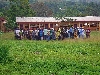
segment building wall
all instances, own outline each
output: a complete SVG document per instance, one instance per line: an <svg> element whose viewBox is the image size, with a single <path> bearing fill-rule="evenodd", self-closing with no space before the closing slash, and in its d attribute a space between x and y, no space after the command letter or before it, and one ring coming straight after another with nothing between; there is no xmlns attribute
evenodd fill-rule
<svg viewBox="0 0 100 75"><path fill-rule="evenodd" d="M40 23L18 23L18 27L21 29L26 29L39 28L55 28L59 26L59 23L54 22L56 23L51 22L51 23L46 22L42 23L44 22ZM58 24L58 26L55 25Z"/></svg>
<svg viewBox="0 0 100 75"><path fill-rule="evenodd" d="M26 29L37 28L35 27L40 28L55 28L56 30L60 27L67 27L72 25L74 27L84 27L84 29L90 28L90 29L95 31L96 30L100 30L100 22L79 22L75 21L76 22L54 22L56 23L52 22L54 23L47 22L37 23L38 22L34 23L36 22L32 23L18 23L20 29ZM95 26L92 26L92 23L94 23ZM87 23L87 25L84 24ZM56 25L57 23L57 27Z"/></svg>
<svg viewBox="0 0 100 75"><path fill-rule="evenodd" d="M100 32L100 22L61 22L60 26L63 27L72 26L76 28L77 27L84 27L84 29L90 28L93 32L94 31L99 30ZM86 24L88 25L85 25Z"/></svg>

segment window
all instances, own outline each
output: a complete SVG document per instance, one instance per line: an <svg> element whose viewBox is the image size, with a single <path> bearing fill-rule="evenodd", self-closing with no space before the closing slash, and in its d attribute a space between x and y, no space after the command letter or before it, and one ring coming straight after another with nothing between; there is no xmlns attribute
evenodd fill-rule
<svg viewBox="0 0 100 75"><path fill-rule="evenodd" d="M20 24L20 29L23 29L23 24Z"/></svg>
<svg viewBox="0 0 100 75"><path fill-rule="evenodd" d="M29 25L25 25L25 28L29 28Z"/></svg>
<svg viewBox="0 0 100 75"><path fill-rule="evenodd" d="M82 27L82 24L80 24L80 27Z"/></svg>
<svg viewBox="0 0 100 75"><path fill-rule="evenodd" d="M48 28L48 24L45 24L45 28L49 29Z"/></svg>
<svg viewBox="0 0 100 75"><path fill-rule="evenodd" d="M74 28L77 28L77 24L74 24Z"/></svg>
<svg viewBox="0 0 100 75"><path fill-rule="evenodd" d="M53 28L53 24L50 24L50 28Z"/></svg>

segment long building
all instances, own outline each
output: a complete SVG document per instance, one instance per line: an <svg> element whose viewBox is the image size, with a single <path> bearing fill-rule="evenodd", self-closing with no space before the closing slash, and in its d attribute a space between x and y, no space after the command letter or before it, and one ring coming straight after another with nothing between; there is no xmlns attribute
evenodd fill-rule
<svg viewBox="0 0 100 75"><path fill-rule="evenodd" d="M22 29L27 29L28 28L29 29L38 27L37 28L45 27L46 28L50 28L65 27L69 27L67 26L71 25L75 27L79 27L90 28L92 30L99 30L100 32L100 17L92 16L87 16L85 17L67 17L60 19L59 19L52 17L16 17L16 23L17 23L19 28Z"/></svg>

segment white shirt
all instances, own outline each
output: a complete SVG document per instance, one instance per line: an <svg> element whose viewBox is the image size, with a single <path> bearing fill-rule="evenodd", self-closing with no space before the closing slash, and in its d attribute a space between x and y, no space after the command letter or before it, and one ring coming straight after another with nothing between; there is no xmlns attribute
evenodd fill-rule
<svg viewBox="0 0 100 75"><path fill-rule="evenodd" d="M48 31L49 30L45 29L43 31L45 36L46 34L47 36Z"/></svg>
<svg viewBox="0 0 100 75"><path fill-rule="evenodd" d="M20 30L15 30L16 35L20 36Z"/></svg>

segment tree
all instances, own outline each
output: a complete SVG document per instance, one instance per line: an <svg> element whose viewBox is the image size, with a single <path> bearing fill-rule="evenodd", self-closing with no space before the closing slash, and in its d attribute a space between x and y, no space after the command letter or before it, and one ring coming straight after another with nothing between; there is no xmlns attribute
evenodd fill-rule
<svg viewBox="0 0 100 75"><path fill-rule="evenodd" d="M51 9L42 2L38 2L31 4L33 10L34 9L36 12L36 16L41 17L48 17L53 16L53 13Z"/></svg>
<svg viewBox="0 0 100 75"><path fill-rule="evenodd" d="M16 17L28 17L35 16L35 12L32 10L28 1L29 0L10 0L10 5L8 10L5 10L7 11L3 13L8 16L7 17L6 20L7 18L7 22L6 26L9 28L14 29L15 26L16 28Z"/></svg>

